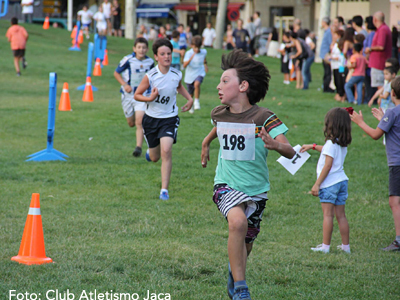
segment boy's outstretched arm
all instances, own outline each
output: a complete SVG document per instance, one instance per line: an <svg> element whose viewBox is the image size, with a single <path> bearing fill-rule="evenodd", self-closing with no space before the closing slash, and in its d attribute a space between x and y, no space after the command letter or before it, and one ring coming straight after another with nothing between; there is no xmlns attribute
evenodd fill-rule
<svg viewBox="0 0 400 300"><path fill-rule="evenodd" d="M204 169L207 165L208 160L209 162L209 147L212 141L216 138L217 138L217 129L215 126L210 132L204 139L202 143L201 162Z"/></svg>
<svg viewBox="0 0 400 300"><path fill-rule="evenodd" d="M131 93L132 91L132 87L125 82L122 77L121 74L116 71L114 71L114 76L116 80L120 83L123 88L127 93Z"/></svg>
<svg viewBox="0 0 400 300"><path fill-rule="evenodd" d="M262 139L265 144L264 147L270 150L274 150L281 154L283 156L290 159L294 156L296 152L294 150L285 136L286 135L280 134L273 139L266 131L264 127L260 131L259 135Z"/></svg>
<svg viewBox="0 0 400 300"><path fill-rule="evenodd" d="M180 93L183 97L187 99L188 101L181 109L182 113L183 112L189 111L193 104L193 100L191 96L182 84L180 81L177 89L178 93Z"/></svg>
<svg viewBox="0 0 400 300"><path fill-rule="evenodd" d="M366 133L372 138L375 140L379 139L384 133L384 131L378 127L375 129L374 129L367 125L363 119L363 116L361 111L360 109L359 114L358 113L354 111L352 115L350 115L351 120L355 123Z"/></svg>
<svg viewBox="0 0 400 300"><path fill-rule="evenodd" d="M138 101L146 102L150 102L155 100L158 95L158 89L155 87L152 88L151 95L148 97L147 97L142 94L148 89L150 85L149 80L147 76L144 76L141 82L137 88L134 94L134 99Z"/></svg>

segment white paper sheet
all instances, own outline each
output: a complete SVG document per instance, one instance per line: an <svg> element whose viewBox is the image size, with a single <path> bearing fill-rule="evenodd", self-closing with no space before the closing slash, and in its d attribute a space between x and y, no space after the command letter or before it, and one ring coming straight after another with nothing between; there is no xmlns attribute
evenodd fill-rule
<svg viewBox="0 0 400 300"><path fill-rule="evenodd" d="M301 146L299 144L292 148L296 151L296 153L292 159L288 159L282 156L277 160L281 165L293 175L297 172L308 159L311 155L307 152L300 153Z"/></svg>

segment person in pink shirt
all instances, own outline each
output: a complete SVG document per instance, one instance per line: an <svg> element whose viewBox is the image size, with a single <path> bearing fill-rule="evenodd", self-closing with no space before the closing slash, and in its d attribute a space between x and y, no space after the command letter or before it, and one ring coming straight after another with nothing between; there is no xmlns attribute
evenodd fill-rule
<svg viewBox="0 0 400 300"><path fill-rule="evenodd" d="M347 98L350 103L354 103L360 105L362 104L362 89L365 77L366 72L366 68L368 63L366 59L362 54L363 46L359 43L355 43L353 49L354 53L351 57L348 64L348 69L354 69L352 76L349 81L345 85L345 90ZM353 85L357 85L357 101L355 101L352 89Z"/></svg>
<svg viewBox="0 0 400 300"><path fill-rule="evenodd" d="M17 76L21 76L19 63L22 59L22 63L24 70L27 65L25 58L25 49L27 40L29 36L27 32L24 27L18 25L18 20L15 16L11 20L11 27L7 30L6 37L7 37L14 55L14 64Z"/></svg>
<svg viewBox="0 0 400 300"><path fill-rule="evenodd" d="M385 61L391 57L392 45L391 29L385 24L384 19L384 14L378 10L373 16L373 23L377 29L373 38L371 46L365 49L365 53L370 55L369 58L369 66L371 69L371 86L378 88L382 87L384 83L384 76L383 71L385 67Z"/></svg>

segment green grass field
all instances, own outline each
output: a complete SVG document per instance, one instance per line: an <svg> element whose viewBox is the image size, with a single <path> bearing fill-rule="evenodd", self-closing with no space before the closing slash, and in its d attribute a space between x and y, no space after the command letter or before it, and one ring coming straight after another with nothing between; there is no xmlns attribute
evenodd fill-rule
<svg viewBox="0 0 400 300"><path fill-rule="evenodd" d="M227 257L227 224L211 200L218 147L218 142L214 141L210 150L211 160L207 168L203 169L200 162L201 142L211 128L209 111L220 103L216 90L221 72L219 65L222 51L210 50L208 56L210 71L202 85L201 110L192 114L182 112L177 144L173 148L173 166L169 201L159 201L160 177L160 163L148 163L143 156L137 160L131 154L135 145L135 131L127 126L120 104L119 86L112 74L121 57L131 52L133 41L109 37L108 44L110 65L103 68L103 77L92 77L92 83L100 90L94 93L94 103L81 102L83 92L75 89L85 82L87 47L86 39L81 52L67 51L72 42L67 31L51 28L45 31L38 25L25 25L30 35L26 55L29 64L20 77L16 77L10 47L4 35L10 23L0 21L0 66L0 188L1 194L0 219L0 299L18 299L10 296L10 291L36 293L40 299L56 299L54 293L46 294L49 290L59 290L59 300L66 299L66 291L79 300L82 291L138 294L142 300L148 293L168 293L173 300L206 299L226 299ZM335 224L330 255L312 253L310 248L322 242L322 213L318 199L308 194L316 178L315 169L320 153L312 152L309 160L294 177L277 163L278 153L271 152L268 158L272 186L260 233L248 262L247 280L253 299L400 299L399 253L384 253L378 249L391 243L395 235L393 220L388 203L388 169L383 141L372 141L357 126L353 126L353 138L345 163L345 169L349 179L349 197L346 208L350 227L351 256L335 250L342 240ZM322 81L322 65L313 64L313 81L308 92L282 85L279 60L261 57L272 73L270 89L265 100L259 104L273 110L290 129L287 136L292 145L307 143L324 143L323 120L327 110L340 104L318 90ZM18 253L31 195L40 192L46 254L56 263L38 266L21 265L9 259ZM57 112L54 148L68 155L67 162L25 162L26 156L46 148L49 71L58 74L57 97L59 101L63 82L68 83L73 112ZM372 126L378 125L368 107L362 106L366 121ZM179 95L178 103L181 107L186 101ZM35 299L24 295L22 299Z"/></svg>

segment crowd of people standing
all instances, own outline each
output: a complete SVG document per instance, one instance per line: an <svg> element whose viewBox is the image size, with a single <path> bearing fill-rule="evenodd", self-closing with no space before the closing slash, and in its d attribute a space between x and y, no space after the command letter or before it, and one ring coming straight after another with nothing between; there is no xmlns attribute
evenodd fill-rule
<svg viewBox="0 0 400 300"><path fill-rule="evenodd" d="M378 103L383 109L387 109L385 103L391 106L391 101L385 95L383 88L390 83L392 77L396 75L399 69L398 34L396 27L391 30L385 22L385 17L383 13L378 11L372 16L364 18L359 15L354 16L346 25L342 17L338 16L332 21L328 18L322 19L322 26L324 34L321 44L320 57L323 61L324 74L323 81L323 91L327 93L335 93L334 99L342 102L346 101L360 105L367 104L372 105L375 99L379 99Z"/></svg>
<svg viewBox="0 0 400 300"><path fill-rule="evenodd" d="M96 30L99 35L112 35L122 37L121 22L121 9L118 0L113 0L112 5L108 0L104 0L97 8L97 12L93 14L93 13L85 3L82 8L77 14L79 20L87 38L89 38L89 34L90 28L92 24L92 20L96 20Z"/></svg>

